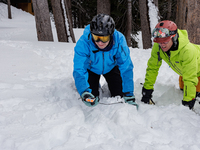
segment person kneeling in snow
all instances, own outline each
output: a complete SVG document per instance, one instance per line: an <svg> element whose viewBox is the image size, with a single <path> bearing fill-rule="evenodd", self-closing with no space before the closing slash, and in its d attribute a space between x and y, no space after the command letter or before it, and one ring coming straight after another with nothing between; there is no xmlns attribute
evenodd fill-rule
<svg viewBox="0 0 200 150"><path fill-rule="evenodd" d="M146 72L145 82L142 91L142 97L141 101L145 103L151 104L155 104L152 99L153 87L155 83L158 73L158 71L162 63L162 59L178 74L180 75L179 80L179 84L181 90L182 88L184 93L183 96L182 105L187 106L191 109L193 108L195 103L196 97L200 91L200 81L199 83L200 77L200 45L196 45L189 42L188 35L186 30L181 30L177 29L177 25L173 22L168 20L165 20L158 23L155 27L152 33L154 43L152 50L150 59L148 61Z"/></svg>
<svg viewBox="0 0 200 150"><path fill-rule="evenodd" d="M101 14L97 14L92 20L90 24L85 27L83 34L78 41L74 49L75 53L73 63L74 61L74 66L73 75L75 82L76 87L85 105L92 107L95 106L99 103L99 81L101 74L105 77L112 97L117 96L125 97L124 98L127 103L131 104L135 102L134 90L133 73L133 64L130 57L130 51L127 45L124 35L115 29L115 23L113 19L109 15Z"/></svg>

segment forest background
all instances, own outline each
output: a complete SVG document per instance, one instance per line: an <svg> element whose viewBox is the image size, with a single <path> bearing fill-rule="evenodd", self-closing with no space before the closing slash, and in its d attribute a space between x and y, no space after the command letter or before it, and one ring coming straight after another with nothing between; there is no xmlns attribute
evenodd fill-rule
<svg viewBox="0 0 200 150"><path fill-rule="evenodd" d="M99 105L94 108L89 108L82 103L79 95L76 90L72 74L73 68L73 61L74 47L76 43L71 43L71 37L69 37L69 42L57 42L55 24L51 22L54 42L42 42L38 41L35 23L35 17L21 10L11 7L13 19L7 19L7 5L0 3L0 66L1 70L0 83L0 150L51 150L109 150L107 149L121 150L200 150L200 132L199 128L200 116L200 106L197 101L195 105L195 112L180 104L184 93L179 89L178 76L163 60L155 86L155 91L153 95L153 99L157 105L146 105L141 102L142 83L144 82L147 62L151 54L151 48L147 49L137 48L130 48L130 56L134 64L134 74L135 92L136 100L140 107L138 111L132 106L126 103L114 105ZM102 103L116 102L118 98L111 98L110 99L105 80L101 84L104 91L101 101ZM73 28L74 33L77 41L83 32L83 28ZM51 17L46 12L48 20ZM193 27L195 31L198 27L198 25ZM155 16L151 13L150 16Z"/></svg>
<svg viewBox="0 0 200 150"><path fill-rule="evenodd" d="M150 8L152 8L151 4L155 5L155 10L157 14L154 16L157 20L156 23L162 20L169 20L174 21L177 25L179 29L185 29L188 31L188 35L191 42L196 44L200 44L200 0L134 0L16 0L19 1L30 1L33 7L36 23L38 41L53 41L53 36L51 27L50 18L55 22L56 29L59 42L67 42L71 41L76 44L75 36L74 38L73 28L84 28L92 19L96 14L101 13L109 14L114 20L116 24L116 29L124 34L126 38L128 46L134 48L139 46L135 38L137 34L142 33L142 38L143 48L147 49L152 47L151 31L152 29L150 20ZM9 9L9 4L14 0L0 0L8 4L8 11Z"/></svg>

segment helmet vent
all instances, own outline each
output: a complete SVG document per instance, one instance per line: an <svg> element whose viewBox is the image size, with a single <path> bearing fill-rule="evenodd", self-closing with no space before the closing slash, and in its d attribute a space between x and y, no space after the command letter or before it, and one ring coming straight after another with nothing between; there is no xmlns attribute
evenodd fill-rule
<svg viewBox="0 0 200 150"><path fill-rule="evenodd" d="M115 23L113 19L108 15L103 14L99 14L95 16L92 20L92 22L90 28L91 33L101 36L105 36L113 34L115 29Z"/></svg>
<svg viewBox="0 0 200 150"><path fill-rule="evenodd" d="M162 22L161 21L160 26L163 26L165 24Z"/></svg>

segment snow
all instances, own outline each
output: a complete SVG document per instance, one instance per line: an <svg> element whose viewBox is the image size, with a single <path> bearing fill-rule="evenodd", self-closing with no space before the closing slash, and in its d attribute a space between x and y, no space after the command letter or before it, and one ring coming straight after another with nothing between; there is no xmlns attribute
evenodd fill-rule
<svg viewBox="0 0 200 150"><path fill-rule="evenodd" d="M159 19L158 14L158 9L155 5L153 1L154 0L148 0L149 14L150 21L150 25L151 31L152 31L158 22Z"/></svg>
<svg viewBox="0 0 200 150"><path fill-rule="evenodd" d="M157 24L159 19L158 12L159 11L157 7L155 5L153 0L148 0L149 15L149 17L150 21L149 19L150 24L151 34L154 28ZM152 46L153 44L153 36L151 40L152 40Z"/></svg>
<svg viewBox="0 0 200 150"><path fill-rule="evenodd" d="M155 91L153 95L153 99L157 104L154 106L141 103L141 96L142 84L144 80L147 63L152 49L144 50L145 49L130 48L131 52L131 57L134 64L134 72L135 92L136 100L139 105L139 109L137 112L136 107L125 103L121 104L106 105L100 104L93 108L88 107L83 104L76 90L72 76L73 66L73 53L74 43L65 43L57 42L55 29L52 25L55 42L38 42L36 33L34 17L24 11L12 7L12 15L13 19L7 19L7 5L0 3L0 66L1 70L0 81L0 150L7 150L95 150L174 150L200 150L200 132L199 128L200 122L200 117L197 113L200 113L200 105L196 102L195 109L196 113L183 106L181 103L183 93L179 90L178 81L178 75L173 72L166 63L163 62L155 86ZM109 98L109 93L104 79L101 77L101 84L104 92L101 92L101 103L109 103L119 101L119 97ZM81 36L83 29L74 29L76 40Z"/></svg>

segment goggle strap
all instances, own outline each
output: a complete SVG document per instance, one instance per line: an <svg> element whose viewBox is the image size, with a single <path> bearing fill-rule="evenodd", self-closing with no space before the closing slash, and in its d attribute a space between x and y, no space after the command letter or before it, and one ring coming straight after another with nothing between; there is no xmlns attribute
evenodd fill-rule
<svg viewBox="0 0 200 150"><path fill-rule="evenodd" d="M169 31L170 35L173 35L177 33L177 29L173 31Z"/></svg>

